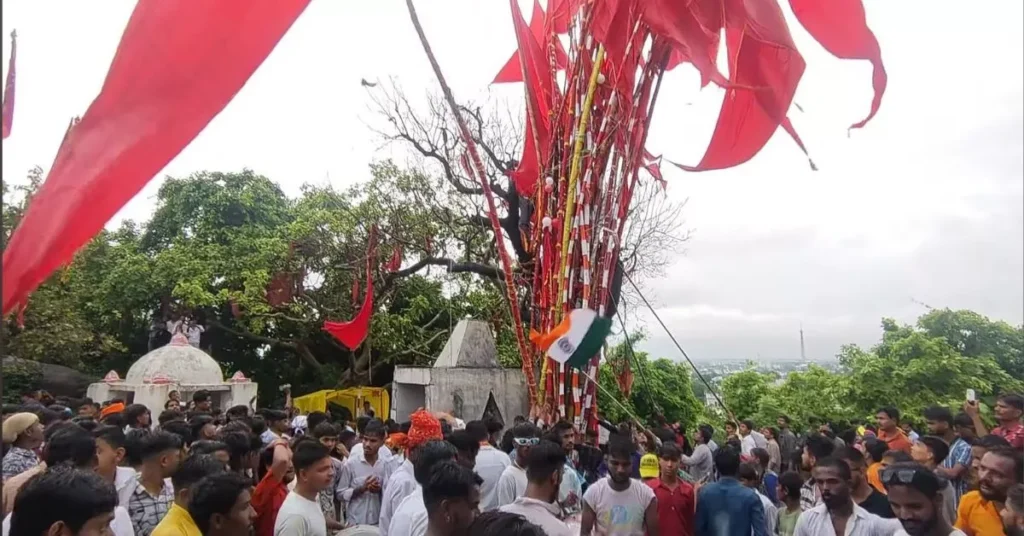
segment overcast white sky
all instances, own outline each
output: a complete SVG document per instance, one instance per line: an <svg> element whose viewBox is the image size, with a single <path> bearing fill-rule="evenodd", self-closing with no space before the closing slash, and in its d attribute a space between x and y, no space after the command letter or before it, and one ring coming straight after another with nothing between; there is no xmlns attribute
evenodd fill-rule
<svg viewBox="0 0 1024 536"><path fill-rule="evenodd" d="M883 315L910 322L925 310L912 299L938 307L967 308L1017 324L1024 318L1024 4L1019 0L990 0L968 10L952 2L866 0L869 21L880 41L890 78L881 112L868 127L847 137L846 127L867 114L871 96L869 64L832 59L791 19L791 31L809 66L795 100L805 109L791 116L821 171L813 173L790 139L778 134L758 157L737 169L698 175L666 168L670 197L689 200L685 217L695 236L666 279L648 282L659 311L691 357L700 360L798 357L798 327L803 322L810 359L829 359L843 342L874 343ZM376 122L359 79L395 77L413 95L437 87L401 0L362 2L315 0L226 110L116 217L147 220L162 176L248 167L279 182L292 195L305 181L346 185L367 178L367 163L376 158L407 158L400 150L381 150L365 124ZM49 168L70 117L82 114L99 91L134 1L7 0L3 1L3 68L6 75L10 29L18 30L17 101L13 133L3 144L3 177L15 180L36 164ZM498 101L521 97L519 87L488 88L488 82L516 46L507 3L500 0L419 1L420 17L457 98ZM684 67L665 79L648 148L684 163L698 163L710 136L722 97L720 89L699 90L694 71ZM652 336L646 348L659 356L678 357L658 328L643 314Z"/></svg>

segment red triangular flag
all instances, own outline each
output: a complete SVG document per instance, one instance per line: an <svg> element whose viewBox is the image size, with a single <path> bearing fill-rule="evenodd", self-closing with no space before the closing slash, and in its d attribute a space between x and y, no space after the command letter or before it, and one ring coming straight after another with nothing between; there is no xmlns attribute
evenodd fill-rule
<svg viewBox="0 0 1024 536"><path fill-rule="evenodd" d="M360 346L368 335L373 308L373 299L374 295L372 271L372 259L374 258L376 229L371 227L368 243L368 249L366 265L366 274L367 280L365 297L360 309L352 320L348 322L341 322L325 321L322 328L333 336L350 350L354 350Z"/></svg>

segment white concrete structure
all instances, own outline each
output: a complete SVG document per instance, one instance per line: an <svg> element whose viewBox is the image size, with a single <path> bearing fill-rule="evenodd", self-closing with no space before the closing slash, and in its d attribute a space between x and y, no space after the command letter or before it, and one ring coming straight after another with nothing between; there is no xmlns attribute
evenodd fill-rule
<svg viewBox="0 0 1024 536"><path fill-rule="evenodd" d="M395 368L391 402L391 417L400 422L407 421L410 414L421 407L434 411L444 411L466 421L481 419L485 413L497 414L508 427L517 415L529 415L529 401L524 374L519 368L503 368L498 364L494 339L488 324L484 321L463 319L457 324L445 346L432 367L413 367L399 366Z"/></svg>
<svg viewBox="0 0 1024 536"><path fill-rule="evenodd" d="M124 400L127 404L136 403L146 405L155 417L162 411L171 391L178 391L183 403L189 402L196 391L205 390L211 393L213 408L227 409L235 405L255 406L257 384L247 380L239 371L227 382L218 363L203 351L190 345L186 337L179 333L173 337L170 343L143 356L133 364L122 381L113 370L102 382L92 384L88 387L87 396L97 403L117 398Z"/></svg>

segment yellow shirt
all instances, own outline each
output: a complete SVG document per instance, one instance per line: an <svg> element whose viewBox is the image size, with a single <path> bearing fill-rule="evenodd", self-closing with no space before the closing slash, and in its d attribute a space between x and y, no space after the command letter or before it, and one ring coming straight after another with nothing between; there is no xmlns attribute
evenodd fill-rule
<svg viewBox="0 0 1024 536"><path fill-rule="evenodd" d="M1002 520L999 512L993 503L984 499L977 490L963 495L960 503L955 527L965 532L969 536L1005 536Z"/></svg>
<svg viewBox="0 0 1024 536"><path fill-rule="evenodd" d="M193 521L188 511L176 504L172 504L168 512L151 534L151 536L202 536L201 532Z"/></svg>

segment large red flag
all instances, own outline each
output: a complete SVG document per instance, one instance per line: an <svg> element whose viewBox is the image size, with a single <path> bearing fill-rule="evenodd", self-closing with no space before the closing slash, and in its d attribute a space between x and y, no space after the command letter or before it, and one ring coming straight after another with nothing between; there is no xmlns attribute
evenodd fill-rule
<svg viewBox="0 0 1024 536"><path fill-rule="evenodd" d="M516 170L511 173L517 190L522 195L531 195L542 170L547 166L551 148L550 139L550 120L552 97L552 74L545 59L544 51L540 42L534 37L522 16L517 0L510 0L519 48L518 52L525 85L527 109L526 128L523 156Z"/></svg>
<svg viewBox="0 0 1024 536"><path fill-rule="evenodd" d="M354 351L363 343L368 335L373 311L374 296L373 271L376 247L376 227L371 227L368 239L366 266L366 293L362 305L351 321L343 322L325 321L322 328L349 349ZM354 293L358 288L358 279L354 284Z"/></svg>
<svg viewBox="0 0 1024 536"><path fill-rule="evenodd" d="M2 107L2 139L6 139L10 134L12 128L15 98L15 75L16 53L16 32L12 30L11 37L11 52L6 82L3 96Z"/></svg>
<svg viewBox="0 0 1024 536"><path fill-rule="evenodd" d="M58 267L71 259L75 252L102 229L103 225L184 148L228 104L307 6L311 0L240 0L192 1L139 0L126 28L100 94L61 147L48 176L6 248L3 259L3 314L7 314Z"/></svg>
<svg viewBox="0 0 1024 536"><path fill-rule="evenodd" d="M530 32L539 44L549 44L554 47L556 69L564 69L569 61L562 43L547 32L544 12L538 0L535 0L530 26ZM511 83L523 81L523 71L520 61L520 54L517 49L512 55L496 76L492 83Z"/></svg>
<svg viewBox="0 0 1024 536"><path fill-rule="evenodd" d="M731 86L727 87L716 128L703 158L697 166L678 166L689 171L701 171L723 169L744 163L759 152L781 125L803 146L786 117L798 84L805 69L805 62L796 49L781 10L774 0L726 0L725 23Z"/></svg>
<svg viewBox="0 0 1024 536"><path fill-rule="evenodd" d="M874 94L869 115L861 121L851 126L851 128L861 128L877 114L887 83L887 74L882 61L880 47L874 34L867 25L865 11L861 0L790 0L790 4L795 16L801 24L825 49L838 58L869 60L873 66L873 84Z"/></svg>

